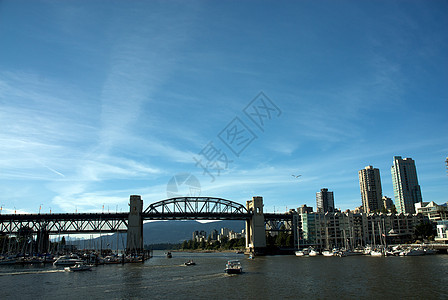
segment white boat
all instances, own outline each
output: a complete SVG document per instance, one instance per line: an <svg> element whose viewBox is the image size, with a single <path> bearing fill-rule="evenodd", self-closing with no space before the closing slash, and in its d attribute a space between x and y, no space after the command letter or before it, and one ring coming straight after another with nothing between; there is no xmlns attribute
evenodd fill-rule
<svg viewBox="0 0 448 300"><path fill-rule="evenodd" d="M313 249L310 250L308 255L311 256L315 256L319 255L319 252L318 252Z"/></svg>
<svg viewBox="0 0 448 300"><path fill-rule="evenodd" d="M425 255L425 251L423 249L419 248L411 248L406 250L405 250L399 253L401 254L398 255L403 256L420 256Z"/></svg>
<svg viewBox="0 0 448 300"><path fill-rule="evenodd" d="M74 265L83 263L83 262L77 255L71 254L73 255L65 255L58 258L53 264L56 266L72 266Z"/></svg>
<svg viewBox="0 0 448 300"><path fill-rule="evenodd" d="M242 268L241 263L237 260L229 260L228 262L227 260L225 271L228 274L241 274L242 272Z"/></svg>
<svg viewBox="0 0 448 300"><path fill-rule="evenodd" d="M309 254L309 250L307 249L301 249L303 250L298 249L300 250L295 251L295 255L298 256L304 256Z"/></svg>
<svg viewBox="0 0 448 300"><path fill-rule="evenodd" d="M364 246L363 253L365 255L370 255L370 254L372 250L370 246L366 246L365 248Z"/></svg>
<svg viewBox="0 0 448 300"><path fill-rule="evenodd" d="M384 253L380 250L371 250L370 255L375 257L379 257L384 256Z"/></svg>
<svg viewBox="0 0 448 300"><path fill-rule="evenodd" d="M334 256L334 255L333 251L329 250L324 250L323 252L322 250L322 255L328 257Z"/></svg>
<svg viewBox="0 0 448 300"><path fill-rule="evenodd" d="M76 264L76 265L64 268L65 271L75 272L80 271L91 271L91 266L83 264Z"/></svg>

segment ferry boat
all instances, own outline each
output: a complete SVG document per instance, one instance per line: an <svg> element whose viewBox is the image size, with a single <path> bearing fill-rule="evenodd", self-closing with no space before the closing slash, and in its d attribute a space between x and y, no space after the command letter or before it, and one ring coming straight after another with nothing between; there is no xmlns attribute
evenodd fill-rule
<svg viewBox="0 0 448 300"><path fill-rule="evenodd" d="M242 267L240 261L236 260L229 260L228 262L227 260L225 271L228 274L241 274L242 272Z"/></svg>

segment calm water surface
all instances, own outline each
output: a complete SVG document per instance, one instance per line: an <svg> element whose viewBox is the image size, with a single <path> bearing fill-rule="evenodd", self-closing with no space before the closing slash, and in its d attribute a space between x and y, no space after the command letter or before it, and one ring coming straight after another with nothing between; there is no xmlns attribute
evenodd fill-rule
<svg viewBox="0 0 448 300"><path fill-rule="evenodd" d="M254 260L248 260L245 255L226 253L183 253L173 252L173 259L167 259L162 251L155 251L154 257L143 264L111 265L99 266L88 272L63 272L61 267L11 266L0 266L0 299L163 299L297 299L301 298L320 299L358 299L362 298L409 299L448 299L448 255L441 255L413 257L313 257L277 256L258 257ZM242 262L244 273L240 275L228 275L224 273L225 262L230 259L238 259ZM193 259L198 265L186 267L182 264L189 259Z"/></svg>

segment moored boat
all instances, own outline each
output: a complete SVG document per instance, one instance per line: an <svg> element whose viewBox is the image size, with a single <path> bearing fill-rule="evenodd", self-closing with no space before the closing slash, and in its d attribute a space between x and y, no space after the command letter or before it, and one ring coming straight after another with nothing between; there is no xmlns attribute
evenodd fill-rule
<svg viewBox="0 0 448 300"><path fill-rule="evenodd" d="M296 251L295 250L295 255L298 256L304 256L309 254L309 250L307 249L300 249Z"/></svg>
<svg viewBox="0 0 448 300"><path fill-rule="evenodd" d="M407 249L399 253L401 254L398 255L403 256L420 256L425 255L425 251L423 249L419 248L409 248L411 249Z"/></svg>
<svg viewBox="0 0 448 300"><path fill-rule="evenodd" d="M310 249L309 254L307 255L311 256L315 256L319 255L319 253L313 249Z"/></svg>
<svg viewBox="0 0 448 300"><path fill-rule="evenodd" d="M376 250L371 250L370 255L375 257L379 257L384 256L384 255L383 251L379 250L378 250L374 249Z"/></svg>

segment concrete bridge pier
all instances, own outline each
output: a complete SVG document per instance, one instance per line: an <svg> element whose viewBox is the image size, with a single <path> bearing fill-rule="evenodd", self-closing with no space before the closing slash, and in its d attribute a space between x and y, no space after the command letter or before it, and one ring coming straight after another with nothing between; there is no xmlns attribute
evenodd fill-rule
<svg viewBox="0 0 448 300"><path fill-rule="evenodd" d="M141 200L141 196L137 195L130 195L130 210L128 220L127 241L127 245L126 249L128 253L143 253L143 222L142 218L143 204L143 200Z"/></svg>
<svg viewBox="0 0 448 300"><path fill-rule="evenodd" d="M247 210L253 214L251 219L246 221L246 252L254 253L256 255L261 255L265 254L266 250L266 240L265 221L263 211L263 198L258 196L257 197L253 197L251 201L247 201L246 206Z"/></svg>

